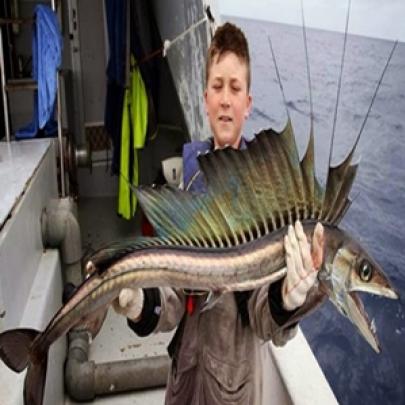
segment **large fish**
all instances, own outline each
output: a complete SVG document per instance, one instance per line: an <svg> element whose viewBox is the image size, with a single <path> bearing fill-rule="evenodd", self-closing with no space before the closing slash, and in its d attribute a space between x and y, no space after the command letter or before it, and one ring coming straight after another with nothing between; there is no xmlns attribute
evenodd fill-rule
<svg viewBox="0 0 405 405"><path fill-rule="evenodd" d="M199 164L207 186L207 193L197 194L168 187L155 188L149 187L137 189L139 201L159 236L114 243L99 250L87 263L89 276L53 318L43 332L27 329L8 330L0 334L0 357L13 371L20 372L28 367L24 391L25 404L41 405L46 375L47 354L51 344L75 326L89 323L108 307L124 287L147 287L168 286L213 291L215 295L232 291L253 289L281 278L287 273L283 240L289 225L300 219L308 239L312 238L315 223L321 222L325 230L324 258L316 286L311 290L308 300L297 314L298 318L328 297L344 315L350 319L374 350L379 351L380 347L374 330L355 291L367 292L391 298L399 298L379 266L360 245L337 225L351 203L348 196L357 168L351 162L353 150L340 165L330 168L325 189L317 181L314 170L314 151L312 129L306 153L300 162L290 119L286 126L280 133L270 129L261 132L242 150L225 149L213 151L199 156Z"/></svg>

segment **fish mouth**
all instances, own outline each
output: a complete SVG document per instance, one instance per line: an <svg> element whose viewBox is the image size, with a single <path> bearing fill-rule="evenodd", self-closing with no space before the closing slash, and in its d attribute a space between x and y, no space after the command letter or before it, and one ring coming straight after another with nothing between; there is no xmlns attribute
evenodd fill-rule
<svg viewBox="0 0 405 405"><path fill-rule="evenodd" d="M349 291L345 294L346 298L344 299L345 303L341 309L343 313L357 328L360 333L371 346L376 353L381 353L381 348L380 343L376 333L376 327L373 321L370 320L362 302L357 292L369 293L391 299L398 299L399 295L387 281L386 285L376 284L368 284L352 286Z"/></svg>
<svg viewBox="0 0 405 405"><path fill-rule="evenodd" d="M361 292L370 293L374 295L382 296L386 298L393 299L399 299L399 293L392 287L388 285L387 286L375 285L367 285L363 286L359 285L359 286L352 287L350 291L352 292L356 291L357 292Z"/></svg>
<svg viewBox="0 0 405 405"><path fill-rule="evenodd" d="M373 284L375 285L359 285L352 287L348 293L347 304L346 308L348 313L346 314L351 321L358 329L361 334L377 353L380 353L381 347L376 332L376 328L374 323L370 321L363 304L356 292L360 292L369 293L391 299L399 299L399 295L396 290L387 283L387 285Z"/></svg>
<svg viewBox="0 0 405 405"><path fill-rule="evenodd" d="M381 353L381 347L378 338L376 334L376 328L373 322L370 321L364 307L363 303L355 292L349 292L347 296L347 305L346 307L347 313L345 314L350 320L358 329L361 334L365 339L369 343L376 353Z"/></svg>

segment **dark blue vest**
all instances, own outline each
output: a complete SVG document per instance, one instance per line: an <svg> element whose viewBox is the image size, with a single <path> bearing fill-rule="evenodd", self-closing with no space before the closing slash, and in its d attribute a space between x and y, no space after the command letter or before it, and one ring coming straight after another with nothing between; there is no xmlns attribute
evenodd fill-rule
<svg viewBox="0 0 405 405"><path fill-rule="evenodd" d="M184 189L188 189L192 191L201 192L206 191L206 185L204 177L199 171L200 170L197 158L199 154L208 152L208 151L212 150L214 145L213 138L203 141L194 141L183 145L183 175ZM246 149L246 141L241 137L240 149Z"/></svg>

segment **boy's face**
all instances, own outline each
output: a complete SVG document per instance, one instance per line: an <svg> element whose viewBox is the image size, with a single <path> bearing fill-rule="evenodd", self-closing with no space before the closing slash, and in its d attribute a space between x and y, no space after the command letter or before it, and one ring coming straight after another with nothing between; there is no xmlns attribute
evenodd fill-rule
<svg viewBox="0 0 405 405"><path fill-rule="evenodd" d="M227 145L237 148L240 142L243 125L250 111L252 100L247 87L247 65L240 60L237 55L231 52L226 52L218 61L218 55L214 57L213 62L209 69L207 87L204 94L206 110L214 138L214 143L216 148L222 148Z"/></svg>

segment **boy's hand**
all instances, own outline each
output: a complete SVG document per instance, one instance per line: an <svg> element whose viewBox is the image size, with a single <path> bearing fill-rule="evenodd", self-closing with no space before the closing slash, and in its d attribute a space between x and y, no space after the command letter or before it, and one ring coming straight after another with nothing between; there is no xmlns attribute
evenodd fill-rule
<svg viewBox="0 0 405 405"><path fill-rule="evenodd" d="M299 307L305 302L308 292L315 282L317 277L317 273L323 261L324 231L322 224L318 222L315 227L312 242L312 254L310 245L304 232L300 221L296 221L295 226L290 225L287 234L284 239L284 243L286 254L287 273L283 281L282 292L283 305L286 310L291 311Z"/></svg>
<svg viewBox="0 0 405 405"><path fill-rule="evenodd" d="M138 321L142 312L144 301L144 291L140 288L135 289L127 288L123 288L120 292L119 296L113 301L113 308L118 314L123 315L130 319L134 321Z"/></svg>

